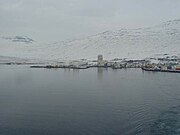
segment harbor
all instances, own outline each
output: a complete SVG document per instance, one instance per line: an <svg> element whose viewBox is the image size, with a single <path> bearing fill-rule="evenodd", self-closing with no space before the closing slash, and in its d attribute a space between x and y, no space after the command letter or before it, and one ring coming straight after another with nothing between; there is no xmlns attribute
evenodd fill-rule
<svg viewBox="0 0 180 135"><path fill-rule="evenodd" d="M33 65L29 67L32 68L45 68L50 69L59 68L76 69L80 69L97 68L108 68L117 69L134 68L139 68L143 70L143 71L160 72L167 72L176 73L180 73L180 59L177 57L156 58L149 58L141 60L123 59L118 59L118 58L111 60L105 60L103 59L103 55L98 55L97 58L97 60L93 60L89 61L85 59L79 60L70 61L54 63L49 64L45 65Z"/></svg>
<svg viewBox="0 0 180 135"><path fill-rule="evenodd" d="M111 68L115 69L130 68L141 68L143 64L145 64L146 61L144 60L135 60L121 59L105 60L103 59L103 55L98 55L97 60L86 60L86 59L70 61L54 63L46 65L34 65L29 67L32 68L49 68L47 69L56 68L60 68L77 69L82 69L95 68L93 67L100 68Z"/></svg>

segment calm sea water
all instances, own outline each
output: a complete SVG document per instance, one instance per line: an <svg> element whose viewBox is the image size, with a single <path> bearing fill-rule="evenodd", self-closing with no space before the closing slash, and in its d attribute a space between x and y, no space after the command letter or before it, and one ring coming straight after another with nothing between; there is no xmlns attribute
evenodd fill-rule
<svg viewBox="0 0 180 135"><path fill-rule="evenodd" d="M0 66L0 135L137 135L180 135L180 74L170 73L162 73L144 72L139 69L118 70L98 68L83 70L75 70L59 69L55 70L43 69L31 69L26 66Z"/></svg>

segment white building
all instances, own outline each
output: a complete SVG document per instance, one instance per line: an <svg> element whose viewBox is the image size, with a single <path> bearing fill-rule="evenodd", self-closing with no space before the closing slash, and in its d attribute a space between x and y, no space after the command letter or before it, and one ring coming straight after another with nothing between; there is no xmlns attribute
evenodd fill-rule
<svg viewBox="0 0 180 135"><path fill-rule="evenodd" d="M104 66L105 63L103 59L103 55L98 55L98 59L97 62L98 66Z"/></svg>

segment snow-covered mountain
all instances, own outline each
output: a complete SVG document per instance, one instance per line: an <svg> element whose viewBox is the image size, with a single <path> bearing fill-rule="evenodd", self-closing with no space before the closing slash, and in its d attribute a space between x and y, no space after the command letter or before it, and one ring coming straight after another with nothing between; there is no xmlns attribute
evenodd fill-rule
<svg viewBox="0 0 180 135"><path fill-rule="evenodd" d="M96 59L98 54L103 54L104 58L106 59L121 58L125 58L140 59L148 57L159 57L163 56L172 55L180 56L180 19L178 20L174 20L166 22L156 26L147 28L131 29L122 29L115 31L106 31L102 33L84 38L59 42L54 43L50 44L39 44L30 38L21 38L15 37L21 42L13 42L17 40L5 38L0 37L0 56L6 56L23 58L48 59L66 60L83 59L81 58L90 59ZM26 43L32 44L30 45Z"/></svg>

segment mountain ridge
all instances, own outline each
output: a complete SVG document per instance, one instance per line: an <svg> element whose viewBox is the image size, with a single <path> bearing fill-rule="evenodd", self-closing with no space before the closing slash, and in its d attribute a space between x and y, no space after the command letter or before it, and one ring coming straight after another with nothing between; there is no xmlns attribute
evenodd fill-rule
<svg viewBox="0 0 180 135"><path fill-rule="evenodd" d="M90 59L96 59L98 54L102 54L106 59L121 58L127 58L142 59L148 57L164 56L164 54L180 56L180 19L176 19L162 23L162 24L151 27L132 29L123 29L112 31L107 31L83 38L76 39L57 42L50 44L43 45L41 44L35 44L33 38L30 46L22 46L17 43L3 42L1 37L0 44L0 54L6 56L14 56L30 58L47 59L69 60L76 59L83 59L81 58ZM3 53L3 48L6 52Z"/></svg>

